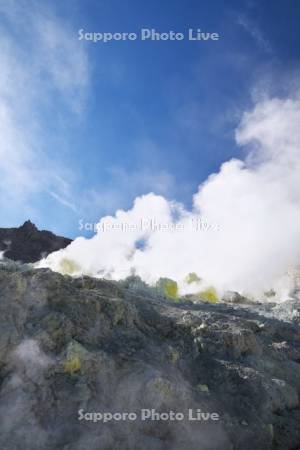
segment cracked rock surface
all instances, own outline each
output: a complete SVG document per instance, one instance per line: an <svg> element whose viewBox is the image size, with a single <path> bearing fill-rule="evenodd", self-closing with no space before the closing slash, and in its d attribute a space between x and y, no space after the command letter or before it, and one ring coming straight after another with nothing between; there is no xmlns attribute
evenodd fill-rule
<svg viewBox="0 0 300 450"><path fill-rule="evenodd" d="M300 342L298 301L290 300L283 311L278 305L252 307L245 305L219 303L214 305L204 303L180 302L176 303L163 298L126 288L117 283L85 277L75 279L44 269L34 270L30 265L2 262L0 269L0 448L7 450L163 450L300 449ZM85 412L137 412L138 420L107 421L79 420L79 409ZM172 421L140 420L140 409L153 409L158 412L184 412L184 420ZM219 420L188 421L188 409L219 414Z"/></svg>

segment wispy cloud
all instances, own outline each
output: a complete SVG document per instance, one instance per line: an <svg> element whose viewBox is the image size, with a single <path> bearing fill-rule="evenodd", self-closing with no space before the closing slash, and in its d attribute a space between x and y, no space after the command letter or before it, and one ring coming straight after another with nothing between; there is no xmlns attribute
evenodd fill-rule
<svg viewBox="0 0 300 450"><path fill-rule="evenodd" d="M0 78L0 174L1 178L0 195L0 202L3 215L12 213L12 205L21 204L25 210L30 202L31 195L44 192L51 196L65 206L76 211L71 199L71 187L69 186L68 173L59 159L54 160L49 153L45 137L48 131L47 117L53 113L52 119L55 128L56 103L61 103L66 114L81 114L89 84L89 64L88 57L84 49L78 46L71 29L66 22L62 22L43 2L43 6L34 1L11 1L0 3L2 18L0 23L1 43Z"/></svg>
<svg viewBox="0 0 300 450"><path fill-rule="evenodd" d="M78 211L75 205L69 201L64 198L60 195L52 191L48 191L51 196L52 197L59 202L59 203L75 212L77 212Z"/></svg>
<svg viewBox="0 0 300 450"><path fill-rule="evenodd" d="M251 36L256 42L259 47L267 53L271 54L273 51L272 47L270 43L264 35L257 24L252 20L244 15L238 15L237 20L236 19L237 24L241 26L245 31L251 35Z"/></svg>

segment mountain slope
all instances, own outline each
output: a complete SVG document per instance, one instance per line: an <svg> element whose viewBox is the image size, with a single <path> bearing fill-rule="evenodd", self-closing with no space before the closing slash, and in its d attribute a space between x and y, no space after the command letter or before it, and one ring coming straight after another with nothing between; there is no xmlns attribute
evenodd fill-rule
<svg viewBox="0 0 300 450"><path fill-rule="evenodd" d="M19 261L27 263L31 262L35 262L46 256L52 252L64 248L72 242L70 239L58 236L48 231L39 231L36 226L28 220L23 225L18 228L0 228L0 251L4 251L4 256L12 260Z"/></svg>
<svg viewBox="0 0 300 450"><path fill-rule="evenodd" d="M85 277L75 279L44 269L34 270L29 265L1 262L0 270L0 447L9 450L164 450L295 449L300 447L300 432L299 428L300 354L299 305L293 304L289 322L270 317L272 307L264 308L258 313L246 307L189 302L175 303L160 297L126 288L117 283ZM184 420L140 420L141 409L153 409L157 412L179 412L184 414ZM136 412L138 420L113 420L103 423L99 416L82 415L90 413ZM219 414L219 420L188 420L188 410Z"/></svg>

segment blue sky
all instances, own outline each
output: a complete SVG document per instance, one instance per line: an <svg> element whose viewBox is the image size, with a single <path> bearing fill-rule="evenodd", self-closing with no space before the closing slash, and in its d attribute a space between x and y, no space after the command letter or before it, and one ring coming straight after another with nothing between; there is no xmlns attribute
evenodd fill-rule
<svg viewBox="0 0 300 450"><path fill-rule="evenodd" d="M183 2L178 0L142 2L137 0L17 1L0 0L1 61L0 66L0 168L1 184L0 188L1 226L17 226L29 218L41 228L72 237L79 235L79 220L94 222L120 208L129 208L136 196L152 191L190 206L199 185L225 161L233 157L244 158L245 149L236 146L234 132L244 111L250 108L256 96L271 95L284 96L299 75L299 31L300 5L297 0L249 1L220 0ZM78 40L78 29L93 32L137 32L144 27L164 31L172 30L185 33L191 28L220 33L220 40L208 42L140 41L97 43Z"/></svg>

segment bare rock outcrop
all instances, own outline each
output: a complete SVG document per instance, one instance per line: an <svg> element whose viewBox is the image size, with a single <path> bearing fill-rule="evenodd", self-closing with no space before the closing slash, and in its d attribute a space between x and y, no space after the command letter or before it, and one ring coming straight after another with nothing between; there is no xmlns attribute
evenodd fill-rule
<svg viewBox="0 0 300 450"><path fill-rule="evenodd" d="M9 450L164 450L295 449L300 447L300 414L299 403L300 381L300 333L298 323L292 320L264 314L264 310L257 311L235 305L168 301L149 292L140 293L119 283L85 277L76 279L43 269L35 270L29 265L1 262L0 270L0 447ZM184 414L183 420L141 420L142 409L167 414L171 411ZM103 421L103 413L136 413L137 420L124 419ZM205 413L207 419L189 420L188 410ZM218 420L212 420L213 414L218 414Z"/></svg>
<svg viewBox="0 0 300 450"><path fill-rule="evenodd" d="M36 262L50 253L66 247L72 242L71 239L57 236L51 232L43 230L41 232L32 222L28 220L23 225L18 228L0 228L0 250L4 255L6 257L12 260L27 263Z"/></svg>

